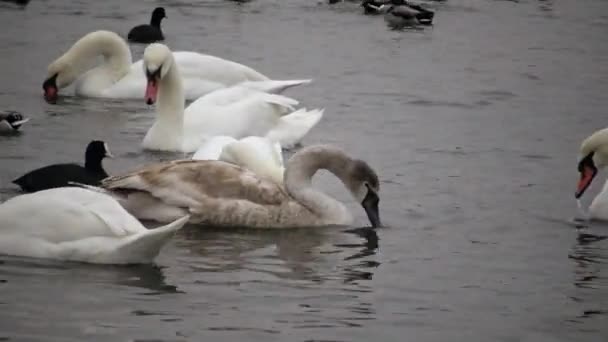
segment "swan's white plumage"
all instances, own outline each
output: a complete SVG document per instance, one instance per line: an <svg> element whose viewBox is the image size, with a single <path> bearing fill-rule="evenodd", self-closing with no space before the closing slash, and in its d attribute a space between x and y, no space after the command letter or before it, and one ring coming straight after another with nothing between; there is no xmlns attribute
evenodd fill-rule
<svg viewBox="0 0 608 342"><path fill-rule="evenodd" d="M193 156L192 159L197 160L220 160L238 165L253 172L258 176L270 179L279 184L283 184L284 165L281 146L278 142L274 142L267 138L255 136L246 137L238 140L228 136L216 136L205 140Z"/></svg>
<svg viewBox="0 0 608 342"><path fill-rule="evenodd" d="M264 136L271 132L278 142L288 147L300 141L321 118L323 112L318 110L311 111L301 110L292 112L298 101L285 96L267 93L248 86L241 85L213 92L198 99L184 109L183 86L179 66L174 63L173 53L163 44L151 44L144 52L144 67L151 71L161 68L164 73L158 81L157 119L144 138L143 145L146 149L188 152L194 152L206 138L223 135L239 138L250 136ZM288 115L293 112L293 117Z"/></svg>
<svg viewBox="0 0 608 342"><path fill-rule="evenodd" d="M52 189L14 197L0 205L0 253L13 255L97 263L144 263L151 262L172 235L188 221L187 216L160 228L148 230L134 217L130 214L111 196L82 188L69 187Z"/></svg>
<svg viewBox="0 0 608 342"><path fill-rule="evenodd" d="M49 65L48 70L49 78L58 72L57 84L60 89L75 83L75 94L80 96L110 98L128 98L139 99L143 98L146 85L146 78L143 72L142 60L133 63L130 50L124 39L111 31L95 31L84 36L79 40L65 53ZM245 82L254 88L267 89L272 92L280 92L289 87L308 83L310 80L278 81L271 81L268 77L245 65L210 55L187 51L179 51L174 53L175 62L179 65L184 85L184 95L186 99L192 100L212 91ZM104 61L99 65L86 71L98 56L104 56Z"/></svg>
<svg viewBox="0 0 608 342"><path fill-rule="evenodd" d="M593 200L590 206L588 211L590 217L595 219L602 220L608 220L608 181L607 179L601 191Z"/></svg>

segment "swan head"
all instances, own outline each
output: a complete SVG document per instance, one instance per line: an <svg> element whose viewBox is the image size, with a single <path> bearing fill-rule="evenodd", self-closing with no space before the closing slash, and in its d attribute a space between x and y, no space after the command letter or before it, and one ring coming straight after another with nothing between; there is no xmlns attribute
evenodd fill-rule
<svg viewBox="0 0 608 342"><path fill-rule="evenodd" d="M379 211L379 180L376 173L365 161L359 160L353 160L351 165L347 168L347 177L343 180L346 186L356 200L361 204L365 211L371 224L375 228L381 226Z"/></svg>
<svg viewBox="0 0 608 342"><path fill-rule="evenodd" d="M145 96L146 103L149 105L155 104L157 95L159 82L166 76L169 69L172 67L173 59L171 50L164 44L155 43L150 45L144 50L143 63L144 73L147 79L147 86Z"/></svg>
<svg viewBox="0 0 608 342"><path fill-rule="evenodd" d="M597 131L583 141L580 150L580 156L578 164L578 170L580 174L580 177L575 194L576 199L580 198L591 184L598 171L608 165L608 128Z"/></svg>
<svg viewBox="0 0 608 342"><path fill-rule="evenodd" d="M43 83L44 97L47 102L52 104L56 103L58 96L58 90L66 87L73 83L79 75L70 62L65 57L61 57L50 64L47 68L47 77Z"/></svg>

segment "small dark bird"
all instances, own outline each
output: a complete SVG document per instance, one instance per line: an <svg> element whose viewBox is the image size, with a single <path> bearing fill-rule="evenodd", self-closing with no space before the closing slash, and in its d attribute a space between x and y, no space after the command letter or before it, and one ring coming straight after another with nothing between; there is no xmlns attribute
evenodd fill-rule
<svg viewBox="0 0 608 342"><path fill-rule="evenodd" d="M14 132L18 130L21 126L23 124L30 120L28 118L24 118L19 112L13 111L7 111L5 112L0 112L0 133L10 132Z"/></svg>
<svg viewBox="0 0 608 342"><path fill-rule="evenodd" d="M107 157L111 158L113 157L108 148L106 142L95 140L89 143L86 149L85 156L85 167L73 163L63 164L55 164L34 170L13 181L13 183L19 185L23 191L32 192L54 188L72 186L69 182L73 182L90 185L99 185L100 181L108 176L102 165L102 160Z"/></svg>
<svg viewBox="0 0 608 342"><path fill-rule="evenodd" d="M161 23L162 19L167 18L164 7L158 7L153 10L151 17L150 24L139 25L131 29L127 36L128 40L132 42L143 43L151 43L164 40L164 36L161 29Z"/></svg>

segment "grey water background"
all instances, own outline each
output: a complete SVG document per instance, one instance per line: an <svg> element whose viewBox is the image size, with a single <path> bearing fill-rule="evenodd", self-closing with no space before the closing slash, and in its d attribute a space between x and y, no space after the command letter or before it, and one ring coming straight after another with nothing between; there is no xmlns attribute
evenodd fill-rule
<svg viewBox="0 0 608 342"><path fill-rule="evenodd" d="M28 170L54 162L81 161L86 143L92 138L106 139L117 158L104 163L111 174L124 172L146 163L184 156L144 152L139 145L155 113L141 101L86 99L64 96L59 106L46 105L41 95L47 64L91 30L110 29L124 36L133 25L147 22L153 6L166 6L168 19L162 24L171 49L200 51L244 63L276 79L313 78L315 83L287 92L307 107L326 107L325 117L303 143L334 143L368 162L380 173L382 230L356 229L368 225L362 210L331 175L321 174L314 183L348 204L358 219L355 227L280 231L185 228L160 254L156 266L110 267L0 256L0 341L330 341L608 341L608 240L594 241L583 234L608 235L608 227L596 223L579 231L573 221L577 213L573 196L579 141L608 123L608 0L537 0L455 0L429 4L436 10L435 25L421 30L389 31L381 17L364 16L355 4L328 5L314 0L258 0L242 5L226 1L104 1L32 0L26 8L0 3L0 76L0 109L16 109L33 119L18 136L0 137L0 198L6 199L18 193L10 181ZM601 174L586 197L587 204L604 180ZM140 59L145 46L131 45L134 59Z"/></svg>

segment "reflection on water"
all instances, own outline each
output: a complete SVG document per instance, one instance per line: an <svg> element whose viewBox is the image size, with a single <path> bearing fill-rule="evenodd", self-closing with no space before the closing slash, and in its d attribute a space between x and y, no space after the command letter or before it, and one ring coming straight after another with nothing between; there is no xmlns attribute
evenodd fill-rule
<svg viewBox="0 0 608 342"><path fill-rule="evenodd" d="M608 286L608 277L606 274L606 266L608 263L608 255L605 248L602 248L601 241L606 240L608 236L604 235L597 235L589 232L579 231L577 238L577 242L572 249L569 255L574 264L574 286L578 289L570 298L582 307L582 312L576 317L581 319L590 318L597 316L608 318L608 312L606 305L608 297L604 291Z"/></svg>

